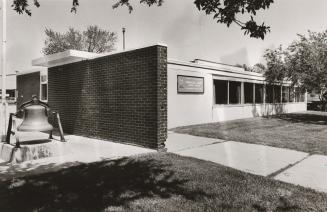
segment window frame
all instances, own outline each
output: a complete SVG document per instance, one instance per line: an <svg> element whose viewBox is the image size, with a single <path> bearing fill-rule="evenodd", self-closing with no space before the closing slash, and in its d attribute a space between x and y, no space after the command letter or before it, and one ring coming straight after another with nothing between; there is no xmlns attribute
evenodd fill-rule
<svg viewBox="0 0 327 212"><path fill-rule="evenodd" d="M47 102L48 100L48 92L49 94L48 89L48 76L46 75L42 75L41 73L40 78L40 100L43 101ZM42 86L43 86L46 85L46 91L47 91L46 95L46 99L43 99L43 91ZM46 77L46 80L43 80L42 77Z"/></svg>

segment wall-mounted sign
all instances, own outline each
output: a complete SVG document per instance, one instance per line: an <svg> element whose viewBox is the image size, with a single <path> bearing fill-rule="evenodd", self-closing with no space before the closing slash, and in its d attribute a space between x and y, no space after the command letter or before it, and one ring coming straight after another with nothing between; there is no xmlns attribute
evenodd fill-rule
<svg viewBox="0 0 327 212"><path fill-rule="evenodd" d="M182 75L178 75L177 78L177 92L180 93L204 93L204 78L202 77L186 76Z"/></svg>

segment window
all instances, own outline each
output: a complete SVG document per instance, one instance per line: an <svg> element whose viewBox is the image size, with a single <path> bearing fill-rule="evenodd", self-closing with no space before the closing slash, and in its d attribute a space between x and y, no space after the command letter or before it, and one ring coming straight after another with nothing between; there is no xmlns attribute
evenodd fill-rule
<svg viewBox="0 0 327 212"><path fill-rule="evenodd" d="M273 95L274 97L273 92L273 86L271 85L267 85L266 88L266 103L273 103Z"/></svg>
<svg viewBox="0 0 327 212"><path fill-rule="evenodd" d="M295 101L298 102L304 102L305 100L305 95L303 91L300 91L302 90L298 87L296 87L295 90Z"/></svg>
<svg viewBox="0 0 327 212"><path fill-rule="evenodd" d="M241 102L241 82L237 82L231 81L229 83L229 103L232 104L240 104Z"/></svg>
<svg viewBox="0 0 327 212"><path fill-rule="evenodd" d="M243 104L241 103L250 104L256 104L254 103L260 104L264 103L264 84L256 84L248 82L244 82L242 87L242 82L237 81L219 80L214 80L215 104ZM270 96L271 104L273 101L273 88L271 85L267 90L267 92ZM242 100L242 94L245 97ZM279 91L281 92L280 88L279 86ZM281 97L281 95L278 96Z"/></svg>
<svg viewBox="0 0 327 212"><path fill-rule="evenodd" d="M300 102L305 102L305 92L301 92L300 95Z"/></svg>
<svg viewBox="0 0 327 212"><path fill-rule="evenodd" d="M48 79L46 74L41 74L40 77L40 81L41 85L40 90L40 94L41 100L46 101L48 100L48 83L47 85Z"/></svg>
<svg viewBox="0 0 327 212"><path fill-rule="evenodd" d="M283 86L282 89L282 102L289 102L289 87Z"/></svg>
<svg viewBox="0 0 327 212"><path fill-rule="evenodd" d="M48 90L48 85L46 84L41 84L41 100L47 100Z"/></svg>
<svg viewBox="0 0 327 212"><path fill-rule="evenodd" d="M264 96L263 84L255 84L255 103L263 103L263 94Z"/></svg>
<svg viewBox="0 0 327 212"><path fill-rule="evenodd" d="M274 102L276 103L280 103L281 101L281 86L276 86L275 84L274 89Z"/></svg>
<svg viewBox="0 0 327 212"><path fill-rule="evenodd" d="M240 104L241 102L241 82L230 81L220 80L214 80L215 92L215 103L218 104Z"/></svg>
<svg viewBox="0 0 327 212"><path fill-rule="evenodd" d="M244 83L244 103L254 103L253 94L253 83Z"/></svg>
<svg viewBox="0 0 327 212"><path fill-rule="evenodd" d="M214 80L215 92L215 100L216 104L227 104L228 102L228 97L227 99L228 91L228 81L218 80Z"/></svg>
<svg viewBox="0 0 327 212"><path fill-rule="evenodd" d="M294 102L295 95L294 88L295 87L290 87L289 90L289 102Z"/></svg>

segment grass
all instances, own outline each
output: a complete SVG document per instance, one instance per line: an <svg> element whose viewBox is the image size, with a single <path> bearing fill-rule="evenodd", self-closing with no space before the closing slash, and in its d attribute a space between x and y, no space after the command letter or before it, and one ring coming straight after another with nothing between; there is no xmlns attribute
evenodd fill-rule
<svg viewBox="0 0 327 212"><path fill-rule="evenodd" d="M311 154L322 154L327 155L327 112L308 112L306 113L297 113L266 117L258 117L254 118L215 123L188 126L172 129L174 132L206 137L237 141L249 143L260 144L283 148L287 148L300 151L307 152Z"/></svg>
<svg viewBox="0 0 327 212"><path fill-rule="evenodd" d="M155 153L146 155L88 164L82 164L48 173L44 173L3 180L0 183L0 211L141 211L327 211L327 194L321 193L305 188L242 172L210 162L180 156L168 153ZM42 167L50 170L52 167Z"/></svg>

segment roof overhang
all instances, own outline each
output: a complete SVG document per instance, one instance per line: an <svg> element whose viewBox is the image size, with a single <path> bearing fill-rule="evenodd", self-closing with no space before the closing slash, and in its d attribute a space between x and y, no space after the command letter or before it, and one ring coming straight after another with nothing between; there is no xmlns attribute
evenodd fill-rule
<svg viewBox="0 0 327 212"><path fill-rule="evenodd" d="M32 60L32 66L52 67L58 66L71 63L77 62L94 58L101 56L101 54L94 53L82 51L72 50L66 50L66 51L49 55Z"/></svg>
<svg viewBox="0 0 327 212"><path fill-rule="evenodd" d="M48 70L47 69L46 67L38 67L36 68L28 69L16 71L17 76L22 75L34 73L38 72L43 73L44 73Z"/></svg>

